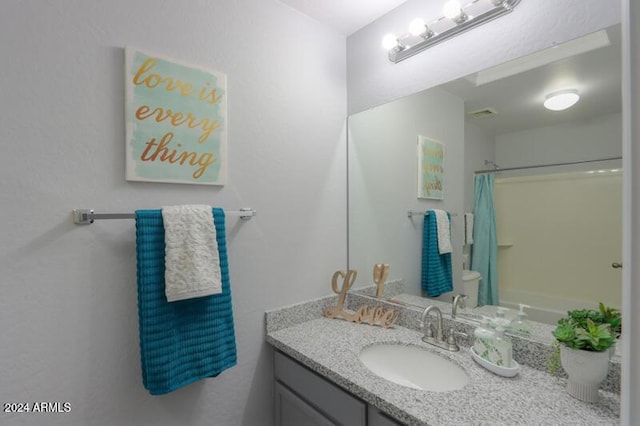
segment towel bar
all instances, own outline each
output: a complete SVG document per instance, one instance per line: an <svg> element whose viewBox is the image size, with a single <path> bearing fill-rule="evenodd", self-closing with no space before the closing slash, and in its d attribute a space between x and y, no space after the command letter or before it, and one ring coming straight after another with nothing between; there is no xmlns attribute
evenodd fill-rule
<svg viewBox="0 0 640 426"><path fill-rule="evenodd" d="M418 216L425 216L429 214L428 211L407 211L407 217L411 218L411 217L415 215ZM453 217L457 217L459 215L455 213L451 213L452 218Z"/></svg>
<svg viewBox="0 0 640 426"><path fill-rule="evenodd" d="M135 213L95 213L93 209L74 209L72 212L72 216L74 224L81 225L85 225L92 224L95 220L110 219L135 219ZM257 214L256 210L249 208L242 208L238 211L226 211L225 214L229 216L238 216L243 220L249 220Z"/></svg>

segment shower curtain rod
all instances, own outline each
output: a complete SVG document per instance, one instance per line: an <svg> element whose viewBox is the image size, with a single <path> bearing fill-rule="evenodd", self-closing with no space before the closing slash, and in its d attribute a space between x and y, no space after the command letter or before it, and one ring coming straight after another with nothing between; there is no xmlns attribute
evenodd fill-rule
<svg viewBox="0 0 640 426"><path fill-rule="evenodd" d="M549 164L545 164L529 166L525 166L505 168L492 169L480 170L474 172L474 174L491 173L506 171L530 169L559 166L573 165L580 164L597 162L606 161L617 160L621 160L623 157L610 157L612 158L607 158L591 160L587 160L571 162Z"/></svg>

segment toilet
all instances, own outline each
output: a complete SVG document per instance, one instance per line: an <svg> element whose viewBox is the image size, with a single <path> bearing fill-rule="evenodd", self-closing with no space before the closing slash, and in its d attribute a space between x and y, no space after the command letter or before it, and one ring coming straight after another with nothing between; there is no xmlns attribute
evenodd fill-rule
<svg viewBox="0 0 640 426"><path fill-rule="evenodd" d="M480 273L476 271L467 270L463 270L462 274L463 290L463 294L465 294L469 297L466 300L466 308L473 308L477 307L478 301L478 294L479 282L481 279Z"/></svg>

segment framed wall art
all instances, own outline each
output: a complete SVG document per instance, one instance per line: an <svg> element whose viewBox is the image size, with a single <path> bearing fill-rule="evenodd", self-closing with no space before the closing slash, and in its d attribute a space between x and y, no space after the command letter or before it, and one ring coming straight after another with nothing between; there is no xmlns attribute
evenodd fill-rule
<svg viewBox="0 0 640 426"><path fill-rule="evenodd" d="M126 179L132 181L163 182L190 184L221 185L226 184L227 106L226 75L220 72L206 70L126 46L125 53L126 98L125 103L126 125Z"/></svg>

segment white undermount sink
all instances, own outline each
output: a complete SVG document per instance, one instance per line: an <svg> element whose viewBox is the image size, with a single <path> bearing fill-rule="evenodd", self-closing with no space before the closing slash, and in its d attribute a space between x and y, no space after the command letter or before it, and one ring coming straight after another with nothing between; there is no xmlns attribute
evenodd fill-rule
<svg viewBox="0 0 640 426"><path fill-rule="evenodd" d="M391 343L383 343L365 347L360 354L360 359L364 365L377 375L385 379L400 385L416 389L439 392L443 392L461 389L469 382L469 378L462 368L454 362L447 359L437 354L417 346L413 346Z"/></svg>

